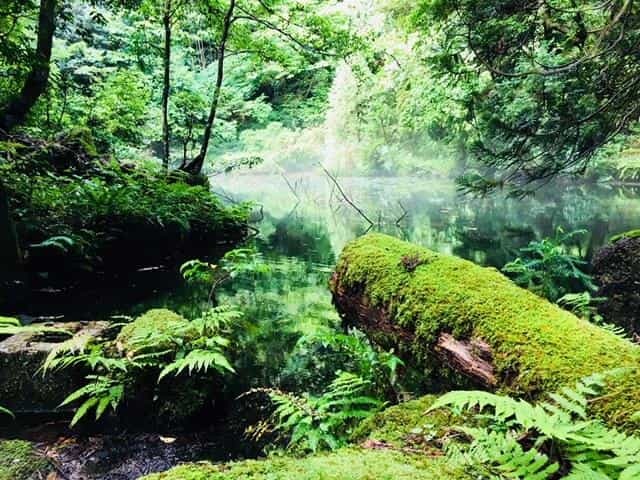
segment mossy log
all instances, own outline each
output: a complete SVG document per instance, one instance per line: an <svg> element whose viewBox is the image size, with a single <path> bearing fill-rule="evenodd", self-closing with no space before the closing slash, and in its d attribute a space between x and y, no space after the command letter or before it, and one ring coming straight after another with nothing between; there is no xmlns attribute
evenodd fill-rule
<svg viewBox="0 0 640 480"><path fill-rule="evenodd" d="M632 430L640 427L640 422L634 414L640 410L640 347L583 320L516 285L494 269L481 267L461 259L436 253L415 245L382 234L370 234L352 242L344 249L331 282L334 302L346 323L364 330L373 341L387 348L393 348L412 365L434 372L450 371L462 374L478 386L513 395L534 399L565 385L573 386L577 380L594 373L617 371L609 377L608 393L592 403L594 413L612 424Z"/></svg>

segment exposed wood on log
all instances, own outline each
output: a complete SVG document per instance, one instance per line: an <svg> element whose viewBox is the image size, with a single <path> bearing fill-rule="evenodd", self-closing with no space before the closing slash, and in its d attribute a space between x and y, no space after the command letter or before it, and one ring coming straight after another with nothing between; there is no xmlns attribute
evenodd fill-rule
<svg viewBox="0 0 640 480"><path fill-rule="evenodd" d="M345 326L355 326L380 339L381 333L383 338L393 339L391 344L384 345L385 349L403 344L408 345L412 344L415 338L415 332L404 329L395 323L385 308L373 305L371 301L363 294L364 289L353 288L346 290L335 273L332 279L333 300L338 310L341 314ZM441 333L433 350L434 355L446 366L455 371L468 377L475 382L488 388L494 388L498 383L496 378L492 361L493 357L490 345L480 339L458 340L448 333Z"/></svg>
<svg viewBox="0 0 640 480"><path fill-rule="evenodd" d="M497 383L492 362L492 354L490 346L481 340L473 339L469 341L456 340L451 334L443 333L439 335L435 350L436 354L451 368L481 383L486 387L495 387Z"/></svg>

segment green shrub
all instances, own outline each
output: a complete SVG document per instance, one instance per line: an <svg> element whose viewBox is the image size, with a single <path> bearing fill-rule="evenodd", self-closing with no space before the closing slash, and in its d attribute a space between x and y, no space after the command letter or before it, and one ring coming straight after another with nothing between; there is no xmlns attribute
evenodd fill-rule
<svg viewBox="0 0 640 480"><path fill-rule="evenodd" d="M82 172L59 173L49 167L42 169L33 168L30 161L25 167L17 160L11 163L0 163L0 173L5 181L19 237L26 250L33 252L32 262L44 255L49 258L62 255L82 269L126 262L116 253L124 250L113 245L130 245L140 254L157 251L156 257L161 258L180 250L180 245L200 244L205 245L222 240L239 241L244 235L248 210L246 205L226 209L206 186L194 186L167 176L158 168L142 164L125 168L115 163L94 165L90 175L85 177ZM149 245L150 237L155 240Z"/></svg>
<svg viewBox="0 0 640 480"><path fill-rule="evenodd" d="M299 395L274 389L257 389L248 393L265 392L276 407L270 419L257 425L249 431L256 440L270 432L279 432L288 438L287 448L299 452L314 452L327 449L334 450L345 446L358 423L372 415L384 405L381 401L370 396L372 384L356 375L341 371L321 395L303 394Z"/></svg>
<svg viewBox="0 0 640 480"><path fill-rule="evenodd" d="M520 257L504 266L503 271L511 276L517 284L528 289L541 296L555 302L567 293L575 293L585 290L596 290L591 277L581 269L588 263L570 252L569 243L576 237L587 232L579 231L565 233L559 228L555 237L532 242L526 247L520 250Z"/></svg>

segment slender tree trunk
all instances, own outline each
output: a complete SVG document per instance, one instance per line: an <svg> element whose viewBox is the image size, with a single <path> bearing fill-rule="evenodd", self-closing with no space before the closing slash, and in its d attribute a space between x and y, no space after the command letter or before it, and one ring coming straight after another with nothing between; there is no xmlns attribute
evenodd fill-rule
<svg viewBox="0 0 640 480"><path fill-rule="evenodd" d="M20 93L13 98L0 112L0 130L6 134L16 127L24 122L28 114L38 99L45 91L48 85L50 70L50 65L55 25L56 8L57 0L41 0L39 13L37 43L33 64Z"/></svg>
<svg viewBox="0 0 640 480"><path fill-rule="evenodd" d="M183 170L192 174L197 174L201 173L209 147L213 126L216 119L224 75L224 63L226 51L226 46L233 21L233 16L236 4L236 0L230 0L229 7L224 19L223 28L220 43L218 50L218 66L216 83L209 116L207 121L201 146L200 153L190 162L182 167Z"/></svg>
<svg viewBox="0 0 640 480"><path fill-rule="evenodd" d="M11 217L8 196L4 186L0 181L0 280L7 274L14 273L20 270L20 266L22 262L22 257L18 242L14 224Z"/></svg>
<svg viewBox="0 0 640 480"><path fill-rule="evenodd" d="M162 107L163 155L163 167L168 170L170 159L170 140L169 117L170 77L171 57L172 19L171 8L172 10L172 0L165 0L164 7L164 16L163 20L164 26L164 79L163 84Z"/></svg>

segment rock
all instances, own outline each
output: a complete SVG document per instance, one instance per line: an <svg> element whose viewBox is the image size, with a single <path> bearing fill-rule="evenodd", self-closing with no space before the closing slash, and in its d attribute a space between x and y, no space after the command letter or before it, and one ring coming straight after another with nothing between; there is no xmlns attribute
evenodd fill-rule
<svg viewBox="0 0 640 480"><path fill-rule="evenodd" d="M45 358L56 346L69 338L69 334L50 332L27 331L7 338L0 342L0 396L3 406L17 413L41 412L54 411L67 395L84 384L84 372L79 368L71 368L44 376L40 369ZM66 330L75 336L86 335L101 337L109 327L109 322L73 322L45 324L48 329Z"/></svg>
<svg viewBox="0 0 640 480"><path fill-rule="evenodd" d="M620 235L617 241L605 246L596 253L593 260L593 271L596 282L599 286L597 296L607 298L604 302L599 305L599 313L604 317L605 321L622 327L631 334L640 334L640 237Z"/></svg>

